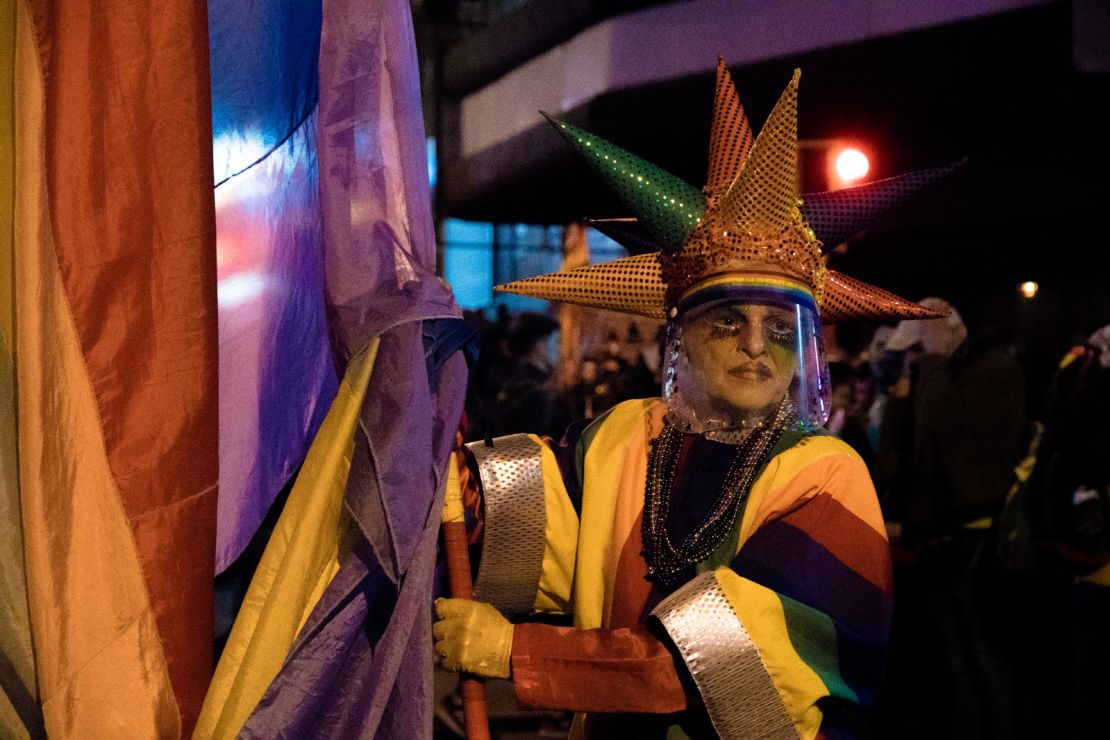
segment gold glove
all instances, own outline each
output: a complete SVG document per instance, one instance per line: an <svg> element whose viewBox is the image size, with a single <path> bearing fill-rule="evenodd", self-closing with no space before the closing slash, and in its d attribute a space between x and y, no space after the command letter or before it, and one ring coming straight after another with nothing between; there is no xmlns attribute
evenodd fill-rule
<svg viewBox="0 0 1110 740"><path fill-rule="evenodd" d="M513 635L513 625L493 606L484 602L459 599L440 599L435 600L437 619L433 626L434 647L436 655L441 659L443 667L449 670L468 672L487 677L507 679L510 675L510 658Z"/></svg>

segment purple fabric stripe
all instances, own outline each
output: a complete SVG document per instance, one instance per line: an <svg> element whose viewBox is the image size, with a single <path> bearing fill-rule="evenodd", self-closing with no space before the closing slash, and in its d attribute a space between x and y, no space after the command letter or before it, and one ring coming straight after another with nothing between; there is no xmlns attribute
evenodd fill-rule
<svg viewBox="0 0 1110 740"><path fill-rule="evenodd" d="M360 415L360 424L369 441L369 454L354 461L346 494L348 508L368 539L391 581L399 581L412 557L436 489L436 469L433 465L432 401L425 368L420 323L410 323L391 329L382 335L374 370L373 392L369 393Z"/></svg>
<svg viewBox="0 0 1110 740"><path fill-rule="evenodd" d="M436 495L421 525L418 546L398 589L394 585L365 541L346 559L296 641L287 660L242 731L242 738L314 737L319 738L382 737L426 738L431 736L431 670L430 611L432 578L442 496ZM434 469L444 472L465 394L466 370L462 354L455 354L443 369L435 406ZM365 454L365 446L358 447L355 455Z"/></svg>
<svg viewBox="0 0 1110 740"><path fill-rule="evenodd" d="M731 564L732 569L740 575L806 605L819 610L839 624L843 624L860 633L885 640L890 621L891 595L874 585L797 527L782 521L774 521L760 527L743 546Z"/></svg>
<svg viewBox="0 0 1110 740"><path fill-rule="evenodd" d="M324 222L327 293L331 324L340 358L345 360L392 326L431 317L456 317L461 315L447 286L435 276L435 241L431 213L417 58L408 4L397 0L326 0L324 4L319 71L319 117L317 122L321 199Z"/></svg>

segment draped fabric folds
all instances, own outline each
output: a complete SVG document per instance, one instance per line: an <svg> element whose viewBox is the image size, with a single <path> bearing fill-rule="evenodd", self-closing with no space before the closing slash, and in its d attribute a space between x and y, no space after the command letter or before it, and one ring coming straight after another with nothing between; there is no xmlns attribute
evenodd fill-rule
<svg viewBox="0 0 1110 740"><path fill-rule="evenodd" d="M437 278L415 46L408 5L400 0L325 0L320 24L317 107L300 128L315 144L325 300L335 367L346 378L314 442L233 629L202 715L198 736L431 737L430 638L426 629L443 477L462 406L466 363L453 346L444 351L445 324L432 319L458 320L459 311L447 287ZM368 345L376 348L372 378L360 385ZM325 453L335 462L324 470L313 461Z"/></svg>
<svg viewBox="0 0 1110 740"><path fill-rule="evenodd" d="M366 393L378 347L376 340L369 348L352 359L337 396L308 453L280 519L255 574L249 594L241 608L214 677L196 732L198 737L234 737L278 671L293 641L327 584L338 569L338 558L350 522L343 505L343 495L350 472L359 412Z"/></svg>
<svg viewBox="0 0 1110 740"><path fill-rule="evenodd" d="M444 472L462 407L466 373L458 306L437 276L415 45L408 4L400 0L276 0L270 3L103 0L0 0L0 554L0 737L205 737L297 735L431 737L430 637L426 629ZM213 680L213 575L240 556L282 487L301 470Z"/></svg>
<svg viewBox="0 0 1110 740"><path fill-rule="evenodd" d="M15 139L14 96L16 40L16 0L0 0L0 736L23 737L42 734L29 621L24 563L17 446L14 274Z"/></svg>
<svg viewBox="0 0 1110 740"><path fill-rule="evenodd" d="M22 557L5 558L3 586L6 622L19 612L21 585L29 629L4 630L3 690L16 718L13 735L168 737L190 732L211 672L212 582L217 487L216 292L206 18L193 2L170 0L155 8L122 0L90 6L65 0L18 0L0 5L5 16L4 73L13 113L0 124L14 143L14 168L0 176L13 180L12 195L3 195L11 283L0 294L11 297L4 319L6 401L13 414L0 414L3 502L21 526ZM12 712L0 708L6 735ZM13 448L18 476L9 473Z"/></svg>

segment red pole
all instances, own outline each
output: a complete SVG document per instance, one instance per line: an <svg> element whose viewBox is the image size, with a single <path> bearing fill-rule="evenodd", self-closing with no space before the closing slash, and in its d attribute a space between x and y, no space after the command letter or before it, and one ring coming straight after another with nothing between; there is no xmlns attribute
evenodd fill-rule
<svg viewBox="0 0 1110 740"><path fill-rule="evenodd" d="M451 595L456 598L473 599L473 592L465 521L445 521L442 525L443 541L447 563ZM465 729L468 740L490 740L490 735L486 697L483 682L470 674L460 674L460 683L463 705ZM457 487L459 483L456 465L457 459L452 455L447 485Z"/></svg>

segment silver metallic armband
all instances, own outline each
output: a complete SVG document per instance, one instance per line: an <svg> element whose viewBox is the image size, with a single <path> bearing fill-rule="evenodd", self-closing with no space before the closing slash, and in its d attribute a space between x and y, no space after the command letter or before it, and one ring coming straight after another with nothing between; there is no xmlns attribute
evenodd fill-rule
<svg viewBox="0 0 1110 740"><path fill-rule="evenodd" d="M678 649L694 680L715 729L722 739L749 738L798 739L798 734L789 716L753 641L734 611L713 572L709 571L700 574L662 601L653 611Z"/></svg>
<svg viewBox="0 0 1110 740"><path fill-rule="evenodd" d="M496 438L488 448L483 441L468 444L477 461L484 495L485 525L481 560L474 590L475 598L490 603L507 616L532 613L541 574L545 547L546 513L540 444L524 433Z"/></svg>

